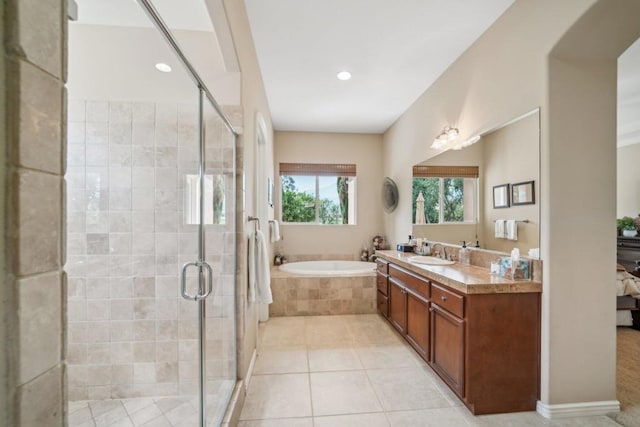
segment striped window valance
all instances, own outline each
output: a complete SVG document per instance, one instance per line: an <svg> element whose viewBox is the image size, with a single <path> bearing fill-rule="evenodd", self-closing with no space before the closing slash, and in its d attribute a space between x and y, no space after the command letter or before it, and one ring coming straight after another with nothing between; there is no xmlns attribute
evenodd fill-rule
<svg viewBox="0 0 640 427"><path fill-rule="evenodd" d="M300 163L279 163L279 172L280 176L291 175L329 176L356 176L356 164L322 164Z"/></svg>
<svg viewBox="0 0 640 427"><path fill-rule="evenodd" d="M439 177L450 178L454 177L471 178L475 178L479 177L479 166L422 166L418 165L413 167L413 177L427 178L430 177Z"/></svg>

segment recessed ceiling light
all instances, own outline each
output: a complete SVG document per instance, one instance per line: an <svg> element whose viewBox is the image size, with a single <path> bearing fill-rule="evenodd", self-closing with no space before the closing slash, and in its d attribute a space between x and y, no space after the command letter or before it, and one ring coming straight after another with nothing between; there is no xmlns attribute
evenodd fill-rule
<svg viewBox="0 0 640 427"><path fill-rule="evenodd" d="M352 76L350 72L346 71L341 71L337 73L336 77L340 80L344 81L349 80Z"/></svg>
<svg viewBox="0 0 640 427"><path fill-rule="evenodd" d="M167 73L172 71L172 69L168 64L162 63L157 63L156 65L155 63L155 68L160 71L163 72Z"/></svg>

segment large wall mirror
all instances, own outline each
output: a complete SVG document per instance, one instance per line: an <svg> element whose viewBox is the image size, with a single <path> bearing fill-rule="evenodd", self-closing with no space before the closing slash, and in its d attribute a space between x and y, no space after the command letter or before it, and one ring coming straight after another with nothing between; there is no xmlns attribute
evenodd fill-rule
<svg viewBox="0 0 640 427"><path fill-rule="evenodd" d="M523 255L538 256L540 243L540 184L540 118L539 109L535 109L483 134L478 142L460 150L448 150L413 167L412 214L413 236L454 244L461 244L463 240L475 244L477 240L482 248L509 253L516 246ZM535 198L532 203L513 203L512 190L518 190L515 200L519 200L522 184L527 183L526 190L535 191ZM495 188L505 189L508 196L498 206L494 204ZM513 225L507 221L516 221Z"/></svg>

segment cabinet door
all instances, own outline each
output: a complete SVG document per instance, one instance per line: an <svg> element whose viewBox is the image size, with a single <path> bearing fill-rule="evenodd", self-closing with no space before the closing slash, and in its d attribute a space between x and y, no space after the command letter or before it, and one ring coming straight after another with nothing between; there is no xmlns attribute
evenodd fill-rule
<svg viewBox="0 0 640 427"><path fill-rule="evenodd" d="M384 296L388 296L388 275L378 272L376 273L377 277L376 279L377 283L377 287L378 291L382 293Z"/></svg>
<svg viewBox="0 0 640 427"><path fill-rule="evenodd" d="M441 376L457 394L464 398L464 321L450 314L436 305L432 303L429 310L431 313L431 365Z"/></svg>
<svg viewBox="0 0 640 427"><path fill-rule="evenodd" d="M389 280L389 319L393 326L403 334L405 333L406 327L406 292L403 287L398 284L391 278Z"/></svg>
<svg viewBox="0 0 640 427"><path fill-rule="evenodd" d="M428 301L420 297L409 292L407 294L407 312L406 337L409 342L420 355L423 359L428 360L429 356L429 305Z"/></svg>
<svg viewBox="0 0 640 427"><path fill-rule="evenodd" d="M384 295L380 292L378 290L377 295L377 307L380 314L386 318L388 318L389 314L388 313L388 297Z"/></svg>

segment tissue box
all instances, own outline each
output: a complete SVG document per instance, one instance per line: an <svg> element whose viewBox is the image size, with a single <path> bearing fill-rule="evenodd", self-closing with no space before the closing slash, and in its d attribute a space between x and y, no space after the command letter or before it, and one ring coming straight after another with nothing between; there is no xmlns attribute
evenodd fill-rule
<svg viewBox="0 0 640 427"><path fill-rule="evenodd" d="M509 279L523 279L527 280L530 279L530 262L527 260L519 260L516 267L514 276L512 276L512 265L510 257L505 257L500 259L500 276Z"/></svg>

